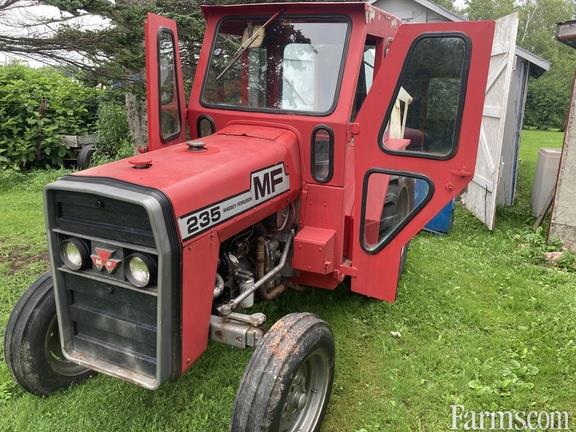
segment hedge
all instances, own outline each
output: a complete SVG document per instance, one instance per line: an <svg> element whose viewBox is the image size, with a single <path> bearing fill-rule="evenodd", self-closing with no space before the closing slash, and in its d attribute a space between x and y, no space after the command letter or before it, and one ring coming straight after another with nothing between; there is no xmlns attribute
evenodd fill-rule
<svg viewBox="0 0 576 432"><path fill-rule="evenodd" d="M98 90L87 87L52 68L33 69L23 65L0 66L0 168L12 168L17 170L60 165L68 154L68 149L60 142L61 135L81 135L92 131L96 120Z"/></svg>

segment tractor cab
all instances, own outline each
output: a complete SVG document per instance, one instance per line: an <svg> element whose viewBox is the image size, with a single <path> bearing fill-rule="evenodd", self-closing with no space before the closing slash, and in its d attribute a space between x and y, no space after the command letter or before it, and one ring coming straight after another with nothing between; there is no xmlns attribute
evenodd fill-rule
<svg viewBox="0 0 576 432"><path fill-rule="evenodd" d="M296 235L293 261L299 283L333 289L347 276L352 276L352 290L391 302L396 296L396 285L410 238L451 199L461 193L472 177L475 164L483 91L488 62L493 22L405 24L393 16L366 3L300 3L205 6L206 31L187 108L185 107L175 22L150 14L146 26L149 130L149 151L184 141L186 127L192 138L208 143L215 136L238 135L258 137L275 136L273 130L289 130L296 136L302 185L298 219L301 229ZM320 244L324 253L310 256L308 251ZM158 104L158 91L171 96ZM162 76L163 70L170 71L169 80Z"/></svg>

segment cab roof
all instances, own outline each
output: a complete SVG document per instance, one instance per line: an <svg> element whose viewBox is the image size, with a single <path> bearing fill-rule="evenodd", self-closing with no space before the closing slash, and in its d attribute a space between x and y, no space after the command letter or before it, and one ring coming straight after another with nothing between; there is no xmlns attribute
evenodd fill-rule
<svg viewBox="0 0 576 432"><path fill-rule="evenodd" d="M280 10L305 12L307 11L337 14L340 13L359 13L376 8L365 2L286 2L284 3L259 3L232 5L203 5L202 10L205 17L210 15L247 14L271 13Z"/></svg>

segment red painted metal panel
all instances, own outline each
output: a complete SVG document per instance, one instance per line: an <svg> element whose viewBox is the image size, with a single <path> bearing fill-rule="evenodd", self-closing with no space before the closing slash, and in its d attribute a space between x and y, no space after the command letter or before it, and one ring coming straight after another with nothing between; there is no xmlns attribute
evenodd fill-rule
<svg viewBox="0 0 576 432"><path fill-rule="evenodd" d="M455 23L421 24L406 24L401 26L391 45L356 121L360 124L360 132L356 139L355 169L356 175L352 266L358 274L352 278L352 291L387 301L395 301L402 248L448 202L463 191L471 179L474 172L491 47L494 29L494 22L460 22ZM423 33L456 33L466 34L471 41L471 61L458 146L455 154L450 160L435 160L384 153L378 144L379 133L386 112L387 104L391 103L402 68L412 42ZM433 183L435 189L432 198L422 209L380 252L372 254L365 251L360 242L360 227L362 207L364 177L369 170L375 168L424 175ZM469 173L463 177L462 172Z"/></svg>
<svg viewBox="0 0 576 432"><path fill-rule="evenodd" d="M182 267L183 271L182 302L182 355L181 360L182 372L185 372L204 351L208 343L210 315L214 292L219 249L219 241L216 232L211 232L196 240L183 249L183 260Z"/></svg>
<svg viewBox="0 0 576 432"><path fill-rule="evenodd" d="M334 264L336 270L342 261L344 237L345 199L346 188L331 187L315 184L309 184L305 186L301 199L301 215L300 224L304 227L312 227L333 230L335 233L333 255L330 259ZM300 278L299 283L304 284L310 284L303 273ZM294 255L296 259L300 259L299 255L300 251L295 250ZM332 274L325 277L334 277Z"/></svg>
<svg viewBox="0 0 576 432"><path fill-rule="evenodd" d="M186 137L186 110L184 89L181 65L180 55L178 47L178 38L176 21L150 13L149 12L145 24L145 45L146 67L147 101L148 131L148 143L147 150L152 151L166 146L184 141ZM167 142L163 143L161 138L160 121L160 105L158 47L158 34L161 29L167 29L172 33L175 44L175 66L177 81L177 98L180 109L180 121L181 129L179 134Z"/></svg>
<svg viewBox="0 0 576 432"><path fill-rule="evenodd" d="M172 202L176 218L251 189L251 173L282 162L290 180L290 187L289 191L223 223L217 227L219 236L222 241L281 209L301 195L301 176L298 141L294 133L284 127L273 133L269 129L262 129L266 134L279 137L275 140L245 136L254 135L260 130L251 125L244 125L247 134L240 133L240 125L235 125L232 135L228 135L225 128L215 135L203 138L207 149L203 152L190 152L185 144L174 145L145 155L136 156L86 170L76 174L81 175L101 177L112 177L128 182L158 189L164 192ZM150 167L145 169L137 169L129 162L144 158L149 159L151 163Z"/></svg>
<svg viewBox="0 0 576 432"><path fill-rule="evenodd" d="M322 274L330 274L334 268L334 254L335 232L336 231L332 230L306 226L299 231L294 240L294 253L292 263L293 268L300 270Z"/></svg>

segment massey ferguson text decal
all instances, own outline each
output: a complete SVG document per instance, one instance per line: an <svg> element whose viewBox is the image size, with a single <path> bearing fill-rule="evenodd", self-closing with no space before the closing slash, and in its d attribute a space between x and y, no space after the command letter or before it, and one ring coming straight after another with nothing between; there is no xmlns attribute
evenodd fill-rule
<svg viewBox="0 0 576 432"><path fill-rule="evenodd" d="M250 190L244 192L214 204L204 207L178 219L179 227L182 239L187 240L203 232L212 227L221 223L289 190L290 186L289 176L286 173L282 163L251 173Z"/></svg>

